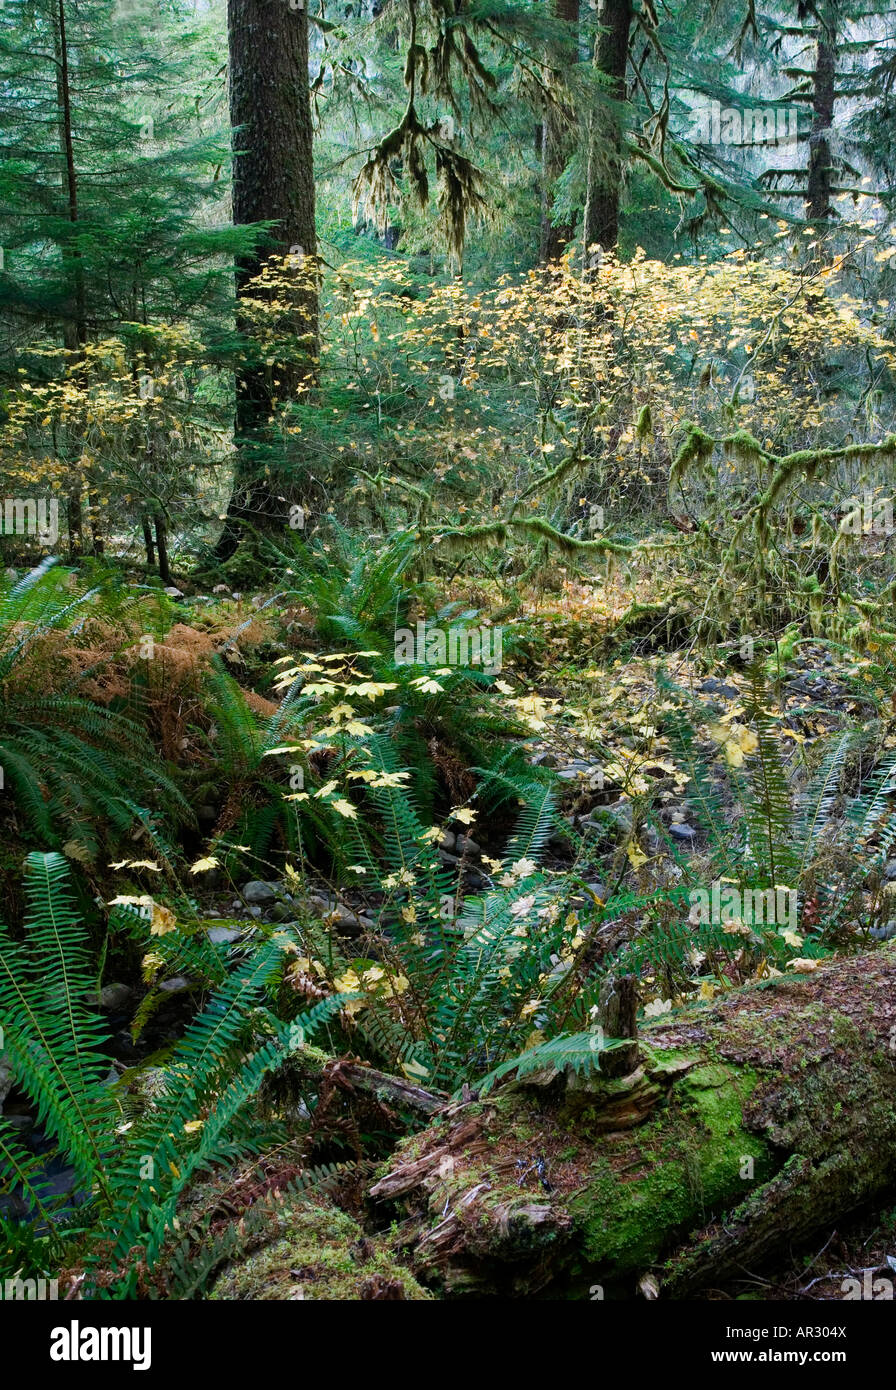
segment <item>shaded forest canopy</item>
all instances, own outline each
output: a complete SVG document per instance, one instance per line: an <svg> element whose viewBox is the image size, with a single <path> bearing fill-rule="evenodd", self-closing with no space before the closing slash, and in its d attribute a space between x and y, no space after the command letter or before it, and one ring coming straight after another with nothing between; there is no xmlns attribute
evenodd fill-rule
<svg viewBox="0 0 896 1390"><path fill-rule="evenodd" d="M723 0L5 0L0 23L0 1292L48 1279L70 1300L892 1299L896 1272L896 812L896 314L896 12L886 0Z"/></svg>

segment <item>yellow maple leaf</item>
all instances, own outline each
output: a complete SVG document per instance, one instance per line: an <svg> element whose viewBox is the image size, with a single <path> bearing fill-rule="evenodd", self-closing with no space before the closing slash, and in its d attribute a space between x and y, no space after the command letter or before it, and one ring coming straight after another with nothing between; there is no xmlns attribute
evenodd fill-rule
<svg viewBox="0 0 896 1390"><path fill-rule="evenodd" d="M644 1009L644 1017L658 1017L672 1011L672 1000L665 1000L655 999L646 1005Z"/></svg>
<svg viewBox="0 0 896 1390"><path fill-rule="evenodd" d="M627 851L627 857L634 870L639 868L648 861L648 857L641 849L635 841L630 841Z"/></svg>
<svg viewBox="0 0 896 1390"><path fill-rule="evenodd" d="M414 1080L425 1079L429 1074L428 1069L421 1063L415 1060L405 1063L401 1063L401 1069L409 1079Z"/></svg>
<svg viewBox="0 0 896 1390"><path fill-rule="evenodd" d="M190 871L192 875L203 873L218 867L220 862L215 856L210 856L205 858L201 858L192 865Z"/></svg>
<svg viewBox="0 0 896 1390"><path fill-rule="evenodd" d="M754 731L739 723L735 722L727 727L720 723L711 727L709 731L712 737L722 744L724 753L729 765L736 768L742 766L745 754L756 752L758 745L758 739Z"/></svg>

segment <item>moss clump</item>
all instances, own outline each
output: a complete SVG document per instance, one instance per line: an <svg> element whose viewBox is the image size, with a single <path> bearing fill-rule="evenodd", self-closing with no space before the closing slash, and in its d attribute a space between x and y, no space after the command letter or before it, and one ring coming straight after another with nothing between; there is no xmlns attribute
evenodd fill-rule
<svg viewBox="0 0 896 1390"><path fill-rule="evenodd" d="M381 1238L368 1240L352 1217L332 1207L296 1204L283 1209L278 1216L277 1231L262 1248L229 1266L218 1279L210 1296L219 1301L316 1299L329 1301L402 1300L424 1300L430 1297L384 1247Z"/></svg>
<svg viewBox="0 0 896 1390"><path fill-rule="evenodd" d="M694 1068L677 1082L672 1103L674 1110L624 1137L627 1170L618 1171L612 1163L614 1144L598 1159L592 1180L570 1200L570 1211L581 1224L583 1261L589 1266L612 1269L614 1275L638 1272L658 1261L671 1238L699 1227L709 1214L730 1206L733 1183L745 1168L744 1192L773 1171L772 1157L763 1139L743 1128L743 1106L757 1084L757 1076L746 1068L734 1069L710 1062ZM632 1181L631 1148L635 1144L645 1159L636 1181Z"/></svg>

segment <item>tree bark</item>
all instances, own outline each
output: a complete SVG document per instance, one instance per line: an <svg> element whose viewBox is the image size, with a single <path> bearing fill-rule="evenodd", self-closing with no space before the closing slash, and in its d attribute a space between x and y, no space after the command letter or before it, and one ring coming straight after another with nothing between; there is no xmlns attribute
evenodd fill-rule
<svg viewBox="0 0 896 1390"><path fill-rule="evenodd" d="M141 523L148 568L151 569L155 568L155 548L150 516L145 512L141 518Z"/></svg>
<svg viewBox="0 0 896 1390"><path fill-rule="evenodd" d="M163 582L170 585L172 581L170 569L167 540L167 525L165 516L161 510L157 510L154 517L156 544L158 559L158 572Z"/></svg>
<svg viewBox="0 0 896 1390"><path fill-rule="evenodd" d="M575 227L569 222L555 223L553 211L554 187L564 170L571 151L571 119L573 113L565 111L562 102L548 105L542 128L542 216L540 250L540 260L545 263L558 259L575 236ZM562 69L566 64L577 60L577 33L574 27L568 40L551 45L548 56L553 68ZM555 0L554 11L556 18L572 26L579 26L579 0Z"/></svg>
<svg viewBox="0 0 896 1390"><path fill-rule="evenodd" d="M433 1093L403 1078L377 1070L363 1062L328 1058L320 1054L299 1051L292 1057L293 1070L306 1080L317 1085L328 1076L335 1076L341 1088L347 1092L357 1091L396 1108L409 1111L428 1120L441 1111L448 1102L444 1094Z"/></svg>
<svg viewBox="0 0 896 1390"><path fill-rule="evenodd" d="M603 91L613 104L597 112L590 123L586 180L586 203L584 215L584 262L588 265L588 248L594 244L610 251L618 241L620 200L624 167L623 131L620 107L625 98L630 29L634 13L632 0L603 0L600 15L601 30L595 45L595 66L605 79Z"/></svg>
<svg viewBox="0 0 896 1390"><path fill-rule="evenodd" d="M615 1039L629 1038L636 1040L638 1036L637 1021L638 994L636 978L632 976L623 976L619 978L612 977L605 982L600 992L598 1010L599 1022L605 1037ZM608 1077L618 1077L628 1075L637 1068L639 1055L637 1042L633 1041L632 1046L608 1051L602 1062L602 1073Z"/></svg>
<svg viewBox="0 0 896 1390"><path fill-rule="evenodd" d="M57 106L60 144L64 171L64 189L68 220L74 230L79 222L78 181L74 150L66 7L65 0L58 0L53 16ZM73 314L63 321L63 342L73 361L81 362L87 339L86 295L82 255L77 245L63 243L60 249L63 261L71 266L74 290ZM76 560L82 556L84 547L83 520L83 482L79 465L72 466L67 498L69 547L69 559Z"/></svg>
<svg viewBox="0 0 896 1390"><path fill-rule="evenodd" d="M817 44L816 66L813 83L813 124L809 139L808 183L807 194L807 218L817 222L829 220L832 215L832 154L829 134L834 120L836 66L834 44L835 36L823 29Z"/></svg>
<svg viewBox="0 0 896 1390"><path fill-rule="evenodd" d="M78 183L74 149L65 0L59 0L55 16L56 78L60 139L65 171L65 189L68 219L74 229L79 221ZM86 296L82 257L77 245L62 248L64 258L71 261L74 281L74 337L77 348L82 349L87 342Z"/></svg>
<svg viewBox="0 0 896 1390"><path fill-rule="evenodd" d="M294 8L285 0L228 0L230 114L233 137L233 219L238 226L270 221L276 224L261 236L255 254L239 261L236 270L238 296L243 294L271 257L288 255L294 247L301 261L291 314L277 326L293 339L295 350L281 363L250 361L237 373L235 422L236 474L224 529L215 552L220 559L233 554L248 524L266 527L287 525L289 500L270 478L271 441L266 437L266 426L276 402L316 379L318 356L318 302L316 278L307 271L315 265L316 249L313 137L308 72L308 18L306 8ZM248 325L238 317L238 330L245 332Z"/></svg>
<svg viewBox="0 0 896 1390"><path fill-rule="evenodd" d="M369 1195L404 1206L415 1274L449 1296L635 1297L642 1276L652 1270L662 1297L683 1298L757 1268L780 1248L797 1245L893 1187L896 1132L896 952L882 951L826 963L810 975L782 978L726 995L710 1007L694 1007L642 1033L639 1066L623 1078L537 1073L470 1104L456 1104L394 1155Z"/></svg>

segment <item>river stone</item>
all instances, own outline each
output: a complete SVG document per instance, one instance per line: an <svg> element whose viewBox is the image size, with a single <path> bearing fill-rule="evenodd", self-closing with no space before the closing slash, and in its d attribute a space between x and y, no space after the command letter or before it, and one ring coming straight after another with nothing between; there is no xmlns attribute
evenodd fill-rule
<svg viewBox="0 0 896 1390"><path fill-rule="evenodd" d="M215 944L230 944L239 938L241 933L238 929L221 926L209 928L206 933L209 941Z"/></svg>
<svg viewBox="0 0 896 1390"><path fill-rule="evenodd" d="M720 695L727 699L737 698L740 693L738 689L716 678L708 678L702 682L698 689L702 692Z"/></svg>
<svg viewBox="0 0 896 1390"><path fill-rule="evenodd" d="M245 900L249 905L268 906L277 900L277 894L276 887L262 881L250 881L244 887L242 891Z"/></svg>
<svg viewBox="0 0 896 1390"><path fill-rule="evenodd" d="M184 976L175 976L168 980L162 981L158 986L159 990L168 993L178 993L190 989L192 986L191 982Z"/></svg>
<svg viewBox="0 0 896 1390"><path fill-rule="evenodd" d="M99 1005L102 1009L114 1010L122 1008L130 999L133 991L128 985L120 982L113 982L103 986L98 995L95 991L87 995L87 1002L94 1005Z"/></svg>
<svg viewBox="0 0 896 1390"><path fill-rule="evenodd" d="M371 930L374 925L370 919L356 913L340 903L329 915L327 919L338 932L348 935L359 935L363 932Z"/></svg>
<svg viewBox="0 0 896 1390"><path fill-rule="evenodd" d="M4 1122L24 1138L34 1127L34 1117L26 1113L14 1114L4 1115Z"/></svg>
<svg viewBox="0 0 896 1390"><path fill-rule="evenodd" d="M337 932L346 935L357 935L375 929L375 924L371 918L365 914L356 912L331 897L327 898L322 895L314 894L309 897L308 902L312 909L323 921L325 925L333 927Z"/></svg>
<svg viewBox="0 0 896 1390"><path fill-rule="evenodd" d="M13 1074L11 1061L7 1052L0 1055L0 1112L2 1112L2 1105L13 1085Z"/></svg>
<svg viewBox="0 0 896 1390"><path fill-rule="evenodd" d="M606 832L609 828L608 823L604 816L610 816L624 831L631 832L632 824L632 817L631 806L629 802L618 801L599 808L600 814L594 818L588 817L582 819L581 823L584 827ZM592 811L592 816L596 815Z"/></svg>

